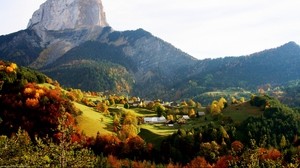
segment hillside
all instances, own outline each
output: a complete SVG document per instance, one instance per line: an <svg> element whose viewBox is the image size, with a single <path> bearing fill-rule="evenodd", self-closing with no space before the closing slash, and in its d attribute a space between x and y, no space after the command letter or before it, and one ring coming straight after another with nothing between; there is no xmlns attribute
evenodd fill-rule
<svg viewBox="0 0 300 168"><path fill-rule="evenodd" d="M207 164L215 164L217 168L222 163L227 164L227 158L237 157L231 163L238 166L257 163L258 167L271 164L284 165L300 165L295 159L299 154L299 133L300 117L299 112L282 104L276 99L266 95L256 96L252 95L250 101L245 102L241 101L222 104L218 103L216 107L223 106L221 111L213 111L214 106L206 107L201 107L191 100L187 102L182 102L177 106L163 105L157 101L143 104L139 107L131 106L127 102L137 99L133 97L127 100L124 96L110 95L104 95L94 92L83 93L77 89L62 89L57 82L38 72L27 68L21 67L14 63L0 61L1 84L0 93L0 132L1 136L0 141L1 158L6 158L9 162L0 161L0 165L12 165L12 160L2 153L7 153L21 163L27 161L25 165L44 165L51 161L55 166L59 163L56 155L60 155L60 151L73 153L68 156L68 164L74 157L74 153L85 150L90 154L88 158L92 159L99 156L102 160L104 156L128 159L167 164L172 160L181 166L195 164L193 160L201 158ZM156 123L146 122L143 117L158 116L160 108L161 112L170 122ZM38 158L44 158L47 163L29 160L21 154L34 155ZM249 153L258 156L259 163L255 162L255 158L248 157ZM196 115L194 111L205 110L205 113ZM191 118L184 119L183 115L187 115ZM18 144L19 149L10 144ZM40 150L31 150L37 146ZM36 152L48 152L41 155ZM6 138L11 135L16 135L11 138ZM41 137L44 141L40 140L36 137Z"/></svg>
<svg viewBox="0 0 300 168"><path fill-rule="evenodd" d="M56 88L50 89L37 85L39 84L51 81L51 79L39 72L27 68L21 67L14 63L0 61L0 81L1 85L0 90L0 107L1 105L0 114L1 122L0 133L3 135L10 135L17 132L21 128L27 131L32 138L36 135L43 137L49 136L54 137L58 132L57 127L60 123L60 119L65 112L67 116L69 116L66 122L72 127L74 123L73 116L78 115L78 111L73 106L70 101L63 96L64 93Z"/></svg>

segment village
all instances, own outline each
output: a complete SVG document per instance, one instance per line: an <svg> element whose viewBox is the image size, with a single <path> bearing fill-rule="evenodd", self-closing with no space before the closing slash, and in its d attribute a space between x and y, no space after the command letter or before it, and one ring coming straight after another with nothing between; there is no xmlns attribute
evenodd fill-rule
<svg viewBox="0 0 300 168"><path fill-rule="evenodd" d="M151 109L153 110L153 114L148 115L144 117L142 117L142 124L160 124L172 127L175 123L180 125L185 124L192 118L205 116L205 112L203 112L207 109L203 107L201 107L200 103L197 103L192 100L189 100L188 103L184 101L180 103L174 102L167 102L159 100L148 101L144 101L138 97L136 98L130 99L128 102L129 108L133 109L136 108L142 108Z"/></svg>

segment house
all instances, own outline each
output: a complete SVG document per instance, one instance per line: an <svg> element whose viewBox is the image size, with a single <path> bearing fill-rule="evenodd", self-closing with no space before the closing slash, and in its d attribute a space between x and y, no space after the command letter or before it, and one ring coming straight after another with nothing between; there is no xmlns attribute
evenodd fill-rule
<svg viewBox="0 0 300 168"><path fill-rule="evenodd" d="M186 120L190 119L191 118L187 115L183 115L182 118Z"/></svg>
<svg viewBox="0 0 300 168"><path fill-rule="evenodd" d="M197 112L198 116L205 116L205 112L198 112L198 114Z"/></svg>
<svg viewBox="0 0 300 168"><path fill-rule="evenodd" d="M170 120L167 120L166 122L166 126L173 127L174 125L174 121Z"/></svg>
<svg viewBox="0 0 300 168"><path fill-rule="evenodd" d="M159 117L144 117L144 123L153 123L151 124L158 123L166 123L167 120L165 120L167 119L163 116Z"/></svg>

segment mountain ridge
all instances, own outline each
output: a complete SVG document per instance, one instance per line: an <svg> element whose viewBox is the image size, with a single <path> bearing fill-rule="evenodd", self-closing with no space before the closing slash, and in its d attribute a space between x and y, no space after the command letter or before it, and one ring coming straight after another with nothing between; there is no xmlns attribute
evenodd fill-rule
<svg viewBox="0 0 300 168"><path fill-rule="evenodd" d="M41 70L54 79L59 79L63 85L93 91L101 91L108 90L152 98L160 98L173 99L179 95L181 98L192 97L202 92L218 88L222 89L230 87L241 87L252 90L264 84L281 85L291 80L297 80L300 76L300 68L296 65L300 65L300 46L293 41L276 48L269 49L246 56L199 60L193 57L161 39L142 29L123 31L117 31L107 25L101 0L88 0L94 3L98 9L91 13L86 13L90 6L78 0L60 1L47 0L37 11L29 23L28 29L0 37L0 59L16 62L17 64ZM79 8L85 17L78 17L70 23L60 19L64 14L68 18L70 14L78 12ZM53 11L44 16L40 16L43 11ZM62 12L61 16L57 16L58 11ZM101 17L104 24L100 25ZM49 20L52 16L55 20ZM34 26L35 20L38 25ZM56 4L51 6L52 2Z"/></svg>

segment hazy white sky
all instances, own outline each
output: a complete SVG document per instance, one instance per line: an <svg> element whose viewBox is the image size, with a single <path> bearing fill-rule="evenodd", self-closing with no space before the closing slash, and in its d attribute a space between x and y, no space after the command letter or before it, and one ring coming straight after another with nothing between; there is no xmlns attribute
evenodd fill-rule
<svg viewBox="0 0 300 168"><path fill-rule="evenodd" d="M266 49L279 46L290 41L294 41L300 44L300 0L102 0L107 17L108 23L116 30L132 30L142 28L150 32L154 35L172 44L176 47L199 59L220 57L245 55ZM11 33L26 28L27 24L33 13L46 0L0 0L0 19L1 23L0 30L0 35Z"/></svg>

